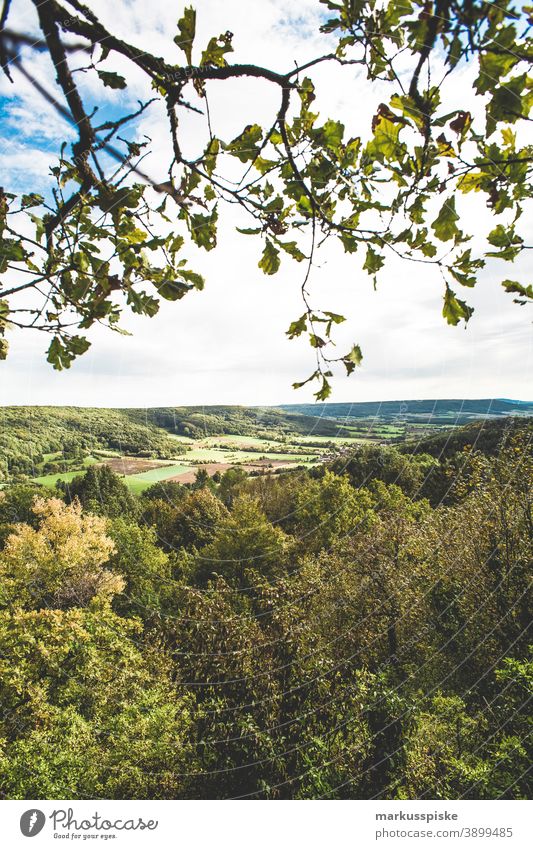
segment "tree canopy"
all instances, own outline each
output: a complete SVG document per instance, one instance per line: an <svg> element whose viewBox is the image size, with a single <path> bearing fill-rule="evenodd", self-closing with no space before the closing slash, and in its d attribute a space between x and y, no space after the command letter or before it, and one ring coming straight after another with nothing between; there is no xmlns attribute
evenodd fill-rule
<svg viewBox="0 0 533 849"><path fill-rule="evenodd" d="M161 299L175 301L204 286L204 279L185 256L191 243L207 251L216 250L219 221L234 206L249 216L249 226L236 228L258 244L258 265L266 275L275 275L284 256L298 263L303 309L286 330L290 339L307 335L317 361L309 378L294 385L317 381L317 400L327 399L335 365L351 374L363 359L359 344L337 357L332 350L334 330L346 317L313 304L308 287L321 245L337 238L348 255L359 254L362 268L376 281L389 257L422 263L443 280L443 318L451 325L469 321L473 311L460 290L474 287L479 272L492 257L510 263L530 247L525 225L530 205L533 146L526 141L533 90L531 75L533 8L505 0L495 3L415 0L321 0L323 51L307 62L282 70L230 61L240 35L227 31L201 43L196 36L196 10L187 6L171 34L165 59L127 42L106 27L88 4L75 0L34 0L36 18L25 33L9 29L9 18L18 0L4 0L0 44L2 69L15 86L24 77L67 121L59 162L51 168L49 192L41 196L29 185L21 196L0 189L0 356L7 356L5 332L10 326L36 328L52 335L47 357L55 369L66 368L91 345L84 332L97 322L118 329L123 308L151 317L157 313ZM279 105L264 127L242 114L242 131L232 139L219 138L210 122L209 97L221 97L221 83L246 78L274 87ZM368 99L375 100L372 123L352 138L340 120L318 113L314 76L326 62L342 66L348 86L365 76ZM162 107L166 114L172 151L165 183L155 182L144 163L151 141L138 133L138 121L147 111ZM115 104L112 116L102 120L96 107L112 91L134 90L143 77L153 93L130 110L128 98ZM31 59L35 51L48 54L60 92L32 76ZM502 285L520 305L533 297L532 285L503 274ZM201 146L191 153L184 115L198 115L205 125ZM480 233L469 195L490 209L489 226ZM453 83L469 67L473 90ZM92 95L83 81L93 76Z"/></svg>
<svg viewBox="0 0 533 849"><path fill-rule="evenodd" d="M53 495L28 502L28 486L7 487L0 500L0 799L437 799L531 799L531 598L533 456L531 422L522 429L501 433L500 443L453 452L453 498L433 504L425 498L419 456L401 455L412 472L392 477L400 459L384 450L381 478L375 452L356 447L357 461L344 476L322 468L232 481L231 500L223 483L200 489L186 483L177 500L137 496L136 517L116 516L117 489L107 484L83 504ZM88 471L79 497L94 490L94 480ZM426 470L448 472L448 456Z"/></svg>

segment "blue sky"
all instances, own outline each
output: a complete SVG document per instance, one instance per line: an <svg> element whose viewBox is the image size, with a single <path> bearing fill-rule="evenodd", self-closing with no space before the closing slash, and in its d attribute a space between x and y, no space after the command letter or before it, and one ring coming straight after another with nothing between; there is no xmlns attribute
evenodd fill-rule
<svg viewBox="0 0 533 849"><path fill-rule="evenodd" d="M43 359L48 340L38 334L10 333L11 355L1 366L3 403L46 403L100 405L210 404L215 403L270 404L312 401L312 388L294 392L290 384L309 375L313 358L305 342L289 342L284 335L290 321L301 315L299 266L288 260L277 277L265 278L257 267L261 245L234 232L240 218L227 210L223 216L218 249L210 254L190 250L191 264L206 276L207 288L176 303L165 303L154 319L127 318L123 323L133 336L123 337L99 328L92 334L93 348L67 372L56 374ZM476 312L467 329L449 327L442 318L442 280L424 268L392 261L383 275L376 293L357 261L332 245L326 249L313 273L312 292L316 304L350 317L340 330L339 351L358 341L364 352L363 368L348 380L342 377L335 382L333 401L436 397L494 397L531 398L532 344L530 317L498 286L503 272L517 279L527 279L531 271L523 257L509 273L496 260L481 273L478 286L467 295ZM262 15L251 15L248 0L202 0L197 4L200 43L228 28L234 32L235 61L265 63L283 70L315 54L319 13L315 0L299 0L298 15L286 16L287 4L278 0L261 0ZM62 139L72 133L61 118L25 84L17 84L17 97L7 80L0 81L2 136L0 160L5 188L47 190L46 171L56 161ZM181 7L165 0L115 0L114 4L95 2L104 20L126 38L164 55L171 45ZM277 94L253 80L212 92L212 118L220 135L229 139L252 120L267 123L277 105ZM317 73L318 102L329 116L341 118L352 135L369 124L373 102L363 79L355 72L329 68ZM148 111L138 126L153 139L153 152L143 165L155 179L165 179L168 136L162 113L156 109ZM114 114L130 94L111 92L109 100L100 106L103 115ZM34 59L33 74L50 85L50 73L44 56ZM186 118L184 123L192 148L202 134L197 120ZM27 24L33 14L33 5L23 0L13 6ZM467 72L455 83L462 94L471 84ZM140 79L133 88L133 100L147 94ZM99 96L87 78L87 97ZM120 71L119 63L109 60L108 68Z"/></svg>

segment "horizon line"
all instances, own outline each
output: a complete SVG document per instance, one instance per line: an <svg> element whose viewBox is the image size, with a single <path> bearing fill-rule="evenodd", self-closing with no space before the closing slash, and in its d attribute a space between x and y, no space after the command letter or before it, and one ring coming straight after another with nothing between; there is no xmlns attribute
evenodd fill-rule
<svg viewBox="0 0 533 849"><path fill-rule="evenodd" d="M495 397L485 397L407 398L399 398L372 400L327 401L323 402L312 401L294 402L283 402L275 404L217 403L202 404L172 403L153 404L149 406L121 405L116 406L92 404L56 404L52 403L18 404L0 403L0 409L46 408L99 409L105 410L114 409L141 409L148 410L170 408L217 408L277 409L287 407L324 407L338 405L385 404L397 403L446 402L458 402L462 403L472 401L493 403L494 402L502 402L521 405L533 405L533 400L515 399L501 396Z"/></svg>

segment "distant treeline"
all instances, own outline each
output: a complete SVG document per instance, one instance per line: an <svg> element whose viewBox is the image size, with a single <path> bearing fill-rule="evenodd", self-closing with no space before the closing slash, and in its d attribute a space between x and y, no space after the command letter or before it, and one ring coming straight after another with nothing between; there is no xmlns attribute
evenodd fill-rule
<svg viewBox="0 0 533 849"><path fill-rule="evenodd" d="M346 432L341 424L327 420L273 408L261 407L215 406L153 408L145 410L131 410L127 412L136 420L150 422L170 432L194 438L213 435L228 434L263 436L267 438L281 437L285 434L300 434L306 436L334 436L341 435Z"/></svg>
<svg viewBox="0 0 533 849"><path fill-rule="evenodd" d="M385 421L398 421L406 423L423 423L460 425L476 419L516 415L533 416L533 402L516 401L507 399L430 399L426 400L407 400L368 402L310 404L281 405L285 411L313 416L332 417L349 424L351 419L368 418Z"/></svg>

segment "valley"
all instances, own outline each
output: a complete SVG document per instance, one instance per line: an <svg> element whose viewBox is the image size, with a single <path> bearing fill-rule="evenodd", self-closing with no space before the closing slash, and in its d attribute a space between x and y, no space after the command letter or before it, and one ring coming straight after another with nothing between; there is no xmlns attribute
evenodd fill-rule
<svg viewBox="0 0 533 849"><path fill-rule="evenodd" d="M5 407L0 409L0 485L28 480L47 488L54 488L58 481L68 483L94 465L107 465L123 479L132 493L138 495L155 483L167 480L190 485L200 471L215 479L229 468L241 468L251 476L317 466L349 455L358 444L404 445L416 453L419 441L431 437L437 440L462 424L496 420L505 414L520 417L529 413L533 406L524 402L497 401L431 401L420 401L343 404L294 405L276 408L227 406L112 409L61 407Z"/></svg>

